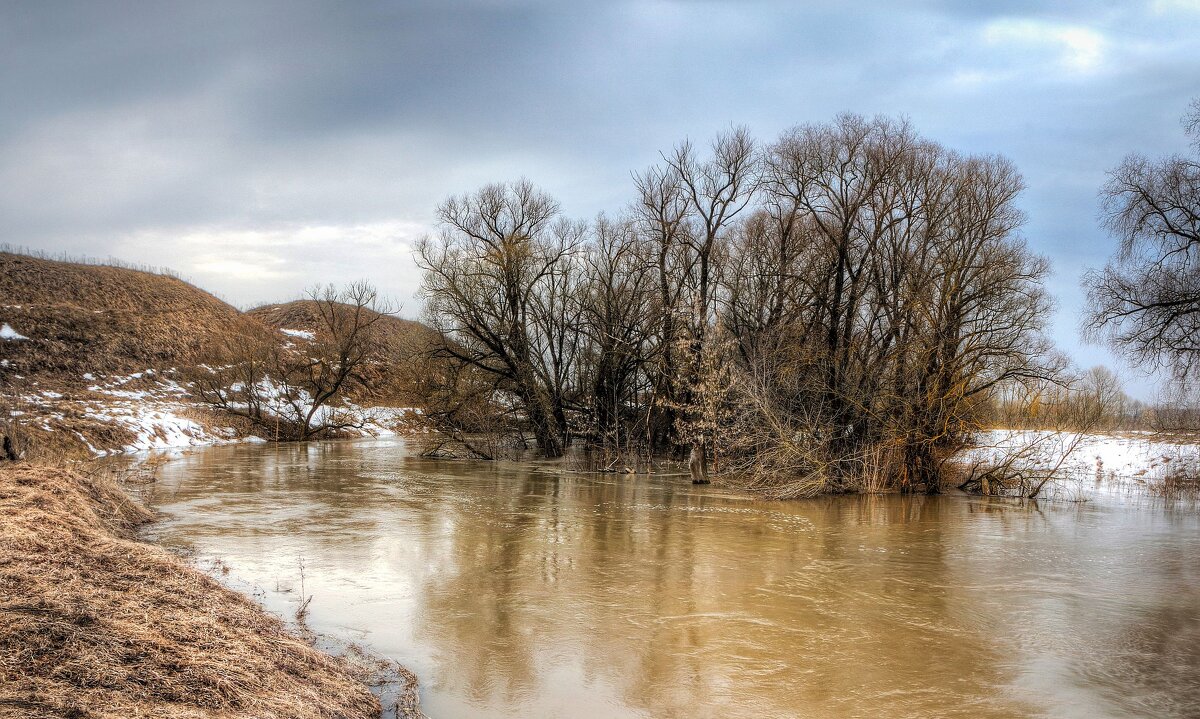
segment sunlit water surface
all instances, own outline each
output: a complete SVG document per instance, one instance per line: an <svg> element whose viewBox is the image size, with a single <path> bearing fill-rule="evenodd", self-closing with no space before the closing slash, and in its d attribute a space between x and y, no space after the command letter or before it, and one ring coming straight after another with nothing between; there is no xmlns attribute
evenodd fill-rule
<svg viewBox="0 0 1200 719"><path fill-rule="evenodd" d="M195 550L201 563L218 558L273 611L291 616L303 592L312 595L309 624L317 631L361 643L410 667L420 678L423 709L432 717L818 717L1200 717L1200 523L1196 509L1145 502L1029 503L961 497L843 497L766 503L714 488L694 488L684 478L583 475L532 466L424 460L397 441L223 447L193 452L166 464L151 500L166 515L152 535L167 545Z"/></svg>

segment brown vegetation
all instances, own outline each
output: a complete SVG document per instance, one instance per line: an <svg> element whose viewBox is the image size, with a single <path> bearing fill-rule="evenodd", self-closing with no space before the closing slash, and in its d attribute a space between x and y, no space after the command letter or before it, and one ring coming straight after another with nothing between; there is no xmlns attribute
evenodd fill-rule
<svg viewBox="0 0 1200 719"><path fill-rule="evenodd" d="M81 383L83 373L112 374L187 365L196 360L211 342L232 332L247 331L259 323L212 295L173 276L112 266L82 264L0 251L0 318L28 340L0 342L0 359L9 361L0 370L0 388L13 382L15 376L51 376L59 383Z"/></svg>
<svg viewBox="0 0 1200 719"><path fill-rule="evenodd" d="M0 456L48 459L90 457L94 448L115 451L135 440L132 432L118 422L108 421L97 410L115 397L89 388L120 377L120 390L145 392L180 412L181 398L175 393L162 391L164 382L199 359L213 343L229 335L262 331L261 324L223 301L167 273L118 266L90 264L0 250L0 320L28 339L0 341L0 446L9 445Z"/></svg>
<svg viewBox="0 0 1200 719"><path fill-rule="evenodd" d="M167 272L0 251L0 320L28 339L0 340L0 458L55 459L91 457L95 450L118 450L136 441L137 418L159 412L190 418L204 428L203 434L224 438L258 434L267 439L338 435L339 428L353 432L361 418L309 416L315 405L329 405L336 395L364 408L421 406L428 382L428 348L437 342L437 333L423 325L364 307L343 306L356 288L323 291L308 300L263 307L244 313ZM249 418L224 381L230 375L239 373L259 379L269 369L279 411ZM220 391L206 394L220 402L194 402L206 386L215 383ZM281 328L313 332L313 341L282 333Z"/></svg>
<svg viewBox="0 0 1200 719"><path fill-rule="evenodd" d="M311 291L309 301L292 314L311 313L314 319L311 331L288 328L242 335L232 334L215 344L204 360L187 374L190 393L197 401L252 424L268 436L278 440L304 440L335 437L346 430L363 429L368 419L357 407L345 401L351 393L367 395L381 388L376 384L393 374L385 370L390 349L381 330L388 315L373 287L361 281L341 290L331 286Z"/></svg>
<svg viewBox="0 0 1200 719"><path fill-rule="evenodd" d="M1153 495L1169 499L1189 499L1194 501L1200 497L1200 472L1195 464L1174 463L1147 482L1147 489Z"/></svg>
<svg viewBox="0 0 1200 719"><path fill-rule="evenodd" d="M418 263L425 272L424 289L430 320L445 335L454 335L438 349L443 355L490 378L495 386L518 396L525 420L545 457L559 457L570 441L565 402L579 345L572 330L578 327L578 305L572 301L571 292L579 276L577 256L584 237L584 227L559 216L559 203L524 180L510 185L490 184L475 193L449 199L437 209L444 229L438 236L422 239L418 251Z"/></svg>
<svg viewBox="0 0 1200 719"><path fill-rule="evenodd" d="M122 719L133 717L371 717L380 715L380 703L353 674L347 662L324 655L286 631L284 625L245 597L227 589L164 550L133 539L134 529L152 517L108 480L50 467L14 466L0 470L0 640L0 715L16 717L88 717Z"/></svg>

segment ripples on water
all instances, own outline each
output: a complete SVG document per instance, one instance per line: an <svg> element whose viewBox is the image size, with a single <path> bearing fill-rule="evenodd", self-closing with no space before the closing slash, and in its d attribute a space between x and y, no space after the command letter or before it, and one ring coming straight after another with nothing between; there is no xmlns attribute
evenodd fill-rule
<svg viewBox="0 0 1200 719"><path fill-rule="evenodd" d="M431 717L1036 717L1200 717L1200 523L1195 509L1109 503L1028 503L965 497L841 497L795 502L764 502L688 483L686 479L564 474L524 466L426 460L411 455L399 441L211 448L167 463L152 500L167 518L153 530L158 540L225 563L234 577L259 587L267 607L290 616L299 600L301 557L313 629L360 642L409 666L421 679L423 708Z"/></svg>

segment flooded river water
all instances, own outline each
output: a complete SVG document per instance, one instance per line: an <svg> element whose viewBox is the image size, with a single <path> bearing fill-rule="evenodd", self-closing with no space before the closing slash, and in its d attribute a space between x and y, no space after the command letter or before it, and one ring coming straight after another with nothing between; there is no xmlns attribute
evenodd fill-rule
<svg viewBox="0 0 1200 719"><path fill-rule="evenodd" d="M410 667L420 678L422 707L433 719L460 717L814 717L1080 717L1200 717L1200 511L1150 502L1025 503L964 497L840 497L790 502L762 502L714 488L694 488L685 478L572 474L534 466L421 460L397 441L223 447L196 451L166 463L151 499L166 518L152 532L162 544L193 549L201 562L218 558L272 610L291 616L304 593L312 596L308 624L317 631L363 644Z"/></svg>

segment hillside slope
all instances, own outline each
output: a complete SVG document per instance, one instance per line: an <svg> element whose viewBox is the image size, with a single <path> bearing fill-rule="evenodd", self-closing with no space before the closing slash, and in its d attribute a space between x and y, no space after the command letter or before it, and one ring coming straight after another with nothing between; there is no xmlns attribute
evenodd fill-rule
<svg viewBox="0 0 1200 719"><path fill-rule="evenodd" d="M0 340L0 384L13 375L51 377L68 384L87 382L83 374L126 374L150 369L163 370L193 362L208 343L225 334L256 330L257 322L216 297L173 276L117 267L72 263L0 251L0 327L7 324L18 338Z"/></svg>
<svg viewBox="0 0 1200 719"><path fill-rule="evenodd" d="M247 313L172 275L112 266L76 263L0 251L0 448L6 438L40 457L93 455L118 450L131 451L243 440L258 431L242 419L193 401L188 380L231 337L253 335L289 344L300 341L320 324L313 302L302 301L266 306ZM362 431L367 434L393 432L406 414L395 409L418 406L419 357L440 335L419 323L386 315L378 325L383 340L379 355L366 370L364 380L346 397L361 409L378 408Z"/></svg>
<svg viewBox="0 0 1200 719"><path fill-rule="evenodd" d="M20 465L0 469L0 603L0 715L28 717L165 718L272 717L298 719L368 718L381 716L379 701L362 681L375 679L365 668L321 653L245 596L232 591L165 550L136 540L134 529L152 518L152 513L131 501L110 479L56 468ZM409 716L418 716L411 684L405 696Z"/></svg>

